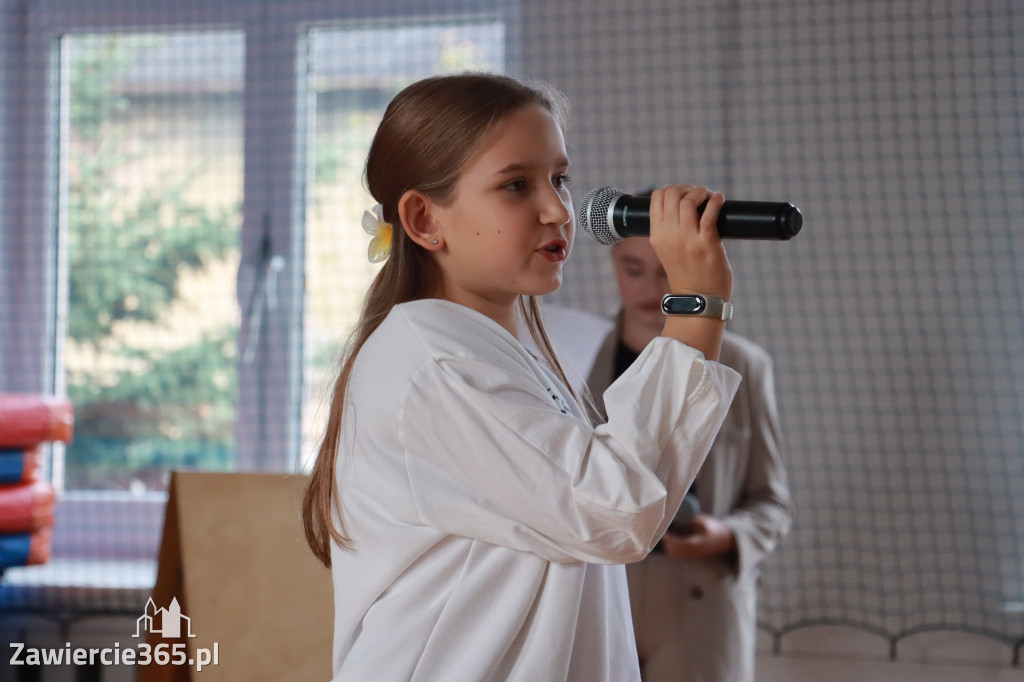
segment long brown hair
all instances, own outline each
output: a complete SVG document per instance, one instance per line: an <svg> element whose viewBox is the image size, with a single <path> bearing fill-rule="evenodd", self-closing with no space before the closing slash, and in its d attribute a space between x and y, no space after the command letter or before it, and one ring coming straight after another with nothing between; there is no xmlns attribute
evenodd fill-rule
<svg viewBox="0 0 1024 682"><path fill-rule="evenodd" d="M303 502L303 519L306 538L314 554L326 566L331 566L331 541L342 547L350 546L341 523L341 506L335 495L336 461L347 387L357 353L396 304L431 297L441 281L439 267L431 254L406 236L398 215L398 201L407 190L419 190L441 204L451 199L459 174L484 137L509 116L527 105L539 106L552 114L564 131L567 125L568 107L563 94L543 84L529 84L494 73L431 77L408 86L391 101L373 140L366 162L365 177L370 194L382 205L383 219L393 225L391 254L369 287L358 322L349 340L334 388L328 422ZM519 312L544 358L571 392L579 400L559 363L544 328L536 299L532 296L519 298Z"/></svg>

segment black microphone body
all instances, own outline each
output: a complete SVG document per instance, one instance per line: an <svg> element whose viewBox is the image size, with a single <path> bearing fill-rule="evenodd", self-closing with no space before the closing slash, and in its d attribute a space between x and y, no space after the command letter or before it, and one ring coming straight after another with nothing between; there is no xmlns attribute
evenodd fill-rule
<svg viewBox="0 0 1024 682"><path fill-rule="evenodd" d="M588 193L580 204L577 218L580 226L586 234L599 243L610 245L632 236L648 236L650 231L650 197L629 195L615 188L601 188ZM802 215L797 207L787 202L737 201L725 200L716 224L720 238L768 240L788 240L797 234L802 226ZM698 209L698 214L702 214L704 207L703 203Z"/></svg>

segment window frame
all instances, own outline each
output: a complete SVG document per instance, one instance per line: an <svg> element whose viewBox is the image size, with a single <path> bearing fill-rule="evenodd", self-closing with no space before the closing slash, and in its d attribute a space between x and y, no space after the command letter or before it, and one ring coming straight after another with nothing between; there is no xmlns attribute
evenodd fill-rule
<svg viewBox="0 0 1024 682"><path fill-rule="evenodd" d="M436 21L452 18L499 18L505 22L507 67L513 73L518 65L519 4L491 0L447 0L442 7L425 7L414 0L398 0L387 7L368 2L342 7L329 0L292 0L286 4L267 0L181 0L170 8L160 0L25 0L21 11L0 18L0 34L10 33L4 66L0 65L0 103L10 103L6 117L0 111L0 125L13 132L0 150L0 175L10 187L0 198L6 226L2 228L4 275L0 275L0 297L17 305L0 307L0 384L5 390L64 394L63 345L65 334L67 272L64 255L62 154L66 131L61 130L61 36L76 33L241 30L245 37L243 120L243 203L237 299L240 311L236 437L238 471L295 471L300 468L303 357L304 239L309 108L308 77L308 38L310 29L356 22ZM131 511L112 533L154 536L153 542L118 548L118 559L154 559L166 493L67 492L58 496L55 556L80 556L85 546L116 546L109 538L95 536L96 543L84 541L79 532L103 533L74 528L75 520L89 517L92 505L112 504ZM253 342L255 361L244 363L242 349ZM61 471L47 472L60 489ZM276 289L268 306L267 282ZM61 536L74 536L74 541L61 544Z"/></svg>

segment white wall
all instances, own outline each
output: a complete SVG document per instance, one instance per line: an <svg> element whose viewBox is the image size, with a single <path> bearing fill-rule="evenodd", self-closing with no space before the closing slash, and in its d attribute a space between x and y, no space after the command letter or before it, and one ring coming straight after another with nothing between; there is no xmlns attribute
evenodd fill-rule
<svg viewBox="0 0 1024 682"><path fill-rule="evenodd" d="M724 191L728 198L794 201L804 212L805 230L789 243L730 243L736 282L737 317L730 327L756 340L773 354L790 475L797 509L794 531L765 566L760 620L775 633L815 623L847 622L899 638L921 628L962 627L988 636L984 641L1024 641L1024 617L1017 606L1024 598L1024 391L1024 275L1021 227L1024 222L1024 101L1020 53L1024 6L1014 1L820 3L807 0L613 3L524 1L524 73L551 81L568 93L574 107L570 138L576 199L591 188L611 185L633 190L670 182L700 182ZM613 310L615 293L606 251L581 239L556 302L604 313ZM1006 668L1013 655L992 662Z"/></svg>
<svg viewBox="0 0 1024 682"><path fill-rule="evenodd" d="M1009 637L1024 638L1024 617L1006 603L1024 600L1024 433L1024 343L1021 226L1024 222L1024 103L1020 49L1024 9L1017 0L826 3L792 0L673 1L522 0L522 73L550 80L569 94L575 111L570 139L577 196L591 187L614 185L633 190L673 181L702 181L734 198L791 200L804 210L805 231L789 244L731 244L737 279L735 327L773 353L797 516L794 532L765 567L761 620L779 633L804 622L865 622L893 637L938 622ZM797 629L781 638L781 657L760 658L763 679L953 679L1020 679L1011 648L987 636L967 646L985 662L913 657L901 644L894 664L886 641L860 646L862 629L835 633ZM604 249L580 241L559 303L610 313L615 293ZM0 0L0 131L14 117L17 37L9 32L11 15L23 2ZM8 215L17 186L10 169L42 162L17 159L8 136L0 135L0 221ZM4 261L11 234L0 228L0 300L13 301L12 264ZM0 304L0 334L12 333L18 306ZM0 354L0 386L9 387L16 359Z"/></svg>
<svg viewBox="0 0 1024 682"><path fill-rule="evenodd" d="M9 64L14 57L14 48L16 42L11 32L14 0L0 0L0 64ZM0 134L0 222L6 217L9 186L7 171L9 149L6 135ZM0 300L8 300L10 288L8 279L11 271L10 264L7 260L10 249L7 231L0 228ZM7 130L10 124L11 104L9 68L0 68L0 131ZM0 386L7 385L8 367L10 359L0 353ZM8 308L0 306L0 334L7 333L10 322Z"/></svg>

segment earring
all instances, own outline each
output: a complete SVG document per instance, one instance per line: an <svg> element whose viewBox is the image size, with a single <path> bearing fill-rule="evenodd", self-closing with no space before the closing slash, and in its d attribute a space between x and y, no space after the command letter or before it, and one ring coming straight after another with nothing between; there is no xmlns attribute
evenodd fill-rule
<svg viewBox="0 0 1024 682"><path fill-rule="evenodd" d="M433 239L432 242L432 244L438 244L438 239Z"/></svg>

